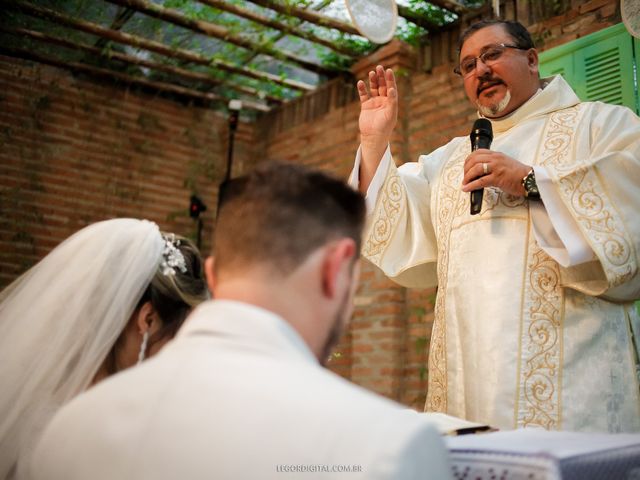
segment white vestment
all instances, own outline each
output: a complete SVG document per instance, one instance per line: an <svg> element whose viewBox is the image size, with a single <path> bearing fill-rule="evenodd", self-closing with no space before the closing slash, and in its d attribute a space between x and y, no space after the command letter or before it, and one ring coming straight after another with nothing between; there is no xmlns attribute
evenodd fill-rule
<svg viewBox="0 0 640 480"><path fill-rule="evenodd" d="M174 341L142 365L113 376L85 392L61 409L50 423L36 449L31 471L34 480L75 480L278 479L289 478L320 479L431 479L451 478L448 455L441 438L433 426L417 414L409 415L401 406L365 390L322 368L297 332L281 318L265 310L239 302L216 300L204 303L194 311Z"/></svg>
<svg viewBox="0 0 640 480"><path fill-rule="evenodd" d="M600 103L581 103L562 77L556 77L514 113L500 120L491 120L494 136L491 148L534 167L543 202L508 195L495 188L485 188L481 215L470 216L469 194L461 191L464 161L470 152L469 137L457 138L416 162L395 167L388 148L368 191L369 226L362 253L394 281L409 287L438 287L429 359L429 376L426 409L443 412L506 429L535 426L550 429L617 432L640 430L640 399L631 331L639 318L631 301L640 297L640 120L629 109ZM357 185L358 157L351 181Z"/></svg>

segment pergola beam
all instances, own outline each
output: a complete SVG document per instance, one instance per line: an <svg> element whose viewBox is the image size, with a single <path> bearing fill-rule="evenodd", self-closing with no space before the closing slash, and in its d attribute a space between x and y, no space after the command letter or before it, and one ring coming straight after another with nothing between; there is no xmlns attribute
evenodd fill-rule
<svg viewBox="0 0 640 480"><path fill-rule="evenodd" d="M113 59L127 64L140 66L154 70L161 71L184 78L209 84L215 86L224 86L245 94L260 98L262 93L252 88L239 85L229 84L204 73L191 71L172 65L154 62L118 52L71 41L40 32L19 28L15 28L5 27L0 25L0 32L24 36L40 42L58 45L70 49L83 52L102 57L109 60ZM269 95L264 95L264 98L275 103L282 103L282 99Z"/></svg>
<svg viewBox="0 0 640 480"><path fill-rule="evenodd" d="M199 2L211 7L228 12L279 31L289 35L295 36L326 47L353 59L353 56L359 53L346 46L340 45L320 37L312 33L300 29L268 18L264 16L221 0L198 0Z"/></svg>
<svg viewBox="0 0 640 480"><path fill-rule="evenodd" d="M298 17L303 20L320 26L335 29L347 33L362 36L359 32L353 25L339 21L306 9L281 4L274 0L249 0L250 2L286 15ZM431 31L435 31L442 28L442 26L429 20L421 15L404 6L398 4L397 6L399 15L415 24L427 29ZM468 11L467 8L452 0L435 0L428 3L430 3L453 12L460 15Z"/></svg>
<svg viewBox="0 0 640 480"><path fill-rule="evenodd" d="M226 99L216 94L204 92L200 92L169 83L154 81L143 79L119 72L87 65L83 63L65 61L56 59L48 55L42 55L34 52L19 48L11 48L0 46L0 53L57 67L83 73L90 75L121 81L128 84L135 85L175 94L194 99L203 100L209 102L226 102ZM252 109L262 111L270 111L269 107L259 103L248 101L243 101L243 106Z"/></svg>
<svg viewBox="0 0 640 480"><path fill-rule="evenodd" d="M289 16L294 16L306 21L323 27L335 29L345 33L362 36L358 30L350 24L336 20L313 11L280 3L274 0L248 0L253 3Z"/></svg>
<svg viewBox="0 0 640 480"><path fill-rule="evenodd" d="M213 23L189 18L176 10L165 8L145 0L106 0L111 3L133 9L146 15L174 24L201 34L227 42L243 48L270 56L278 60L293 63L305 69L322 75L331 76L336 74L339 70L318 65L287 52L277 50L267 46L258 44L232 33L227 29Z"/></svg>
<svg viewBox="0 0 640 480"><path fill-rule="evenodd" d="M413 11L407 7L397 4L398 14L407 20L411 22L432 32L441 28L441 25L433 22L418 13ZM434 3L433 1L428 3Z"/></svg>
<svg viewBox="0 0 640 480"><path fill-rule="evenodd" d="M291 5L296 2L277 0L247 0L255 4L293 18L295 22L274 18L272 13L242 6L231 0L196 0L201 3L273 29L269 42L261 42L221 25L215 19L206 21L177 9L165 8L156 0L105 0L120 7L114 20L107 19L104 26L23 0L0 0L0 8L19 11L30 16L39 17L65 27L95 35L99 41L83 42L32 30L0 25L0 31L29 37L35 41L44 42L86 52L86 68L99 68L92 74L104 76L110 67L115 75L120 75L118 64L106 62L101 68L94 66L91 58L98 56L131 65L136 65L169 74L165 81L175 83L181 95L193 85L191 89L195 95L216 94L207 91L205 85L220 86L235 90L256 99L280 102L284 100L274 95L265 94L266 85L251 87L234 84L234 78L221 79L202 71L190 70L186 64L200 65L237 75L275 84L300 91L314 91L316 86L247 66L250 58L262 55L323 75L332 76L343 71L338 67L326 67L300 57L294 53L278 50L273 43L286 35L291 35L331 49L351 60L360 54L352 47L318 36L317 30L304 27L306 22L351 35L360 35L357 29L349 23L333 19L311 8L307 9ZM121 28L135 12L155 18L166 24L172 24L247 50L251 57L237 49L236 64L201 53L196 49L179 48L135 34L121 32ZM398 4L398 13L409 21L426 29L431 33L445 31L460 25L483 8L470 10L456 0L424 0L429 4L439 7L458 16L456 21L440 25L411 9ZM109 42L114 42L155 53L174 60L173 65L141 58L135 54L128 54L103 48ZM154 82L138 71L126 79L128 83ZM66 68L80 70L80 64L58 58L51 61L66 63ZM179 81L181 78L198 82L198 85ZM37 49L32 56L45 58ZM24 57L24 51L13 53ZM165 92L167 83L160 86ZM249 28L250 23L241 23ZM331 1L324 0L323 6ZM256 105L266 106L258 101Z"/></svg>
<svg viewBox="0 0 640 480"><path fill-rule="evenodd" d="M314 7L316 11L317 10L320 10L324 8L330 4L334 0L322 0L318 6ZM274 43L278 41L284 37L286 35L282 32L280 32L278 36L274 39ZM255 59L255 58L259 55L254 52L246 61L249 62ZM300 26L303 22L302 20L296 17L295 20L297 22L296 26Z"/></svg>
<svg viewBox="0 0 640 480"><path fill-rule="evenodd" d="M313 91L315 87L305 83L280 77L266 72L258 72L245 67L236 66L220 60L210 59L191 51L178 48L174 48L159 42L134 35L110 29L87 21L76 19L47 8L36 6L27 2L0 0L0 4L7 8L16 9L28 15L43 18L58 24L108 39L115 42L120 43L154 52L171 58L175 58L183 61L218 68L233 73L253 78L258 80L276 83L288 88L305 91Z"/></svg>
<svg viewBox="0 0 640 480"><path fill-rule="evenodd" d="M117 13L109 28L113 30L120 30L131 18L135 14L135 10L120 7ZM103 48L107 44L108 40L104 38L99 38L96 43L95 46L99 48Z"/></svg>
<svg viewBox="0 0 640 480"><path fill-rule="evenodd" d="M460 16L464 15L470 11L467 7L454 0L429 0L428 3L439 7L455 13Z"/></svg>

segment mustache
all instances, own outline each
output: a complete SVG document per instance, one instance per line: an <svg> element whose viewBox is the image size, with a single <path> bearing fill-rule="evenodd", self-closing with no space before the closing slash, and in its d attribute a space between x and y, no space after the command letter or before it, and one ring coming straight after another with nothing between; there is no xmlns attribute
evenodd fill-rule
<svg viewBox="0 0 640 480"><path fill-rule="evenodd" d="M486 77L484 78L480 78L476 93L478 95L484 90L490 87L497 85L504 85L504 82L500 78L496 77Z"/></svg>

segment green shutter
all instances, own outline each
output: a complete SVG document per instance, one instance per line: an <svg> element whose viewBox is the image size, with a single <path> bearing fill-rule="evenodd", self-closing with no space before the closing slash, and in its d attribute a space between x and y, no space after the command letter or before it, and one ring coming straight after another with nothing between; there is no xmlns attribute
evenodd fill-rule
<svg viewBox="0 0 640 480"><path fill-rule="evenodd" d="M593 101L597 100L618 105L625 105L635 110L635 92L633 72L633 45L630 36L626 30L576 51L574 60L576 77L583 81L576 85L576 92L581 99Z"/></svg>
<svg viewBox="0 0 640 480"><path fill-rule="evenodd" d="M544 52L540 57L540 73L541 77L547 77L561 74L571 85L574 76L572 52L568 54L559 56L543 62L543 58Z"/></svg>
<svg viewBox="0 0 640 480"><path fill-rule="evenodd" d="M634 41L638 53L638 41L629 35L622 23L542 53L540 57L540 69L542 77L561 73L582 101L599 101L626 106L637 112L637 86L634 80Z"/></svg>
<svg viewBox="0 0 640 480"><path fill-rule="evenodd" d="M640 38L634 38L634 64L635 68L634 70L635 74L634 78L634 82L636 98L636 113L640 116Z"/></svg>

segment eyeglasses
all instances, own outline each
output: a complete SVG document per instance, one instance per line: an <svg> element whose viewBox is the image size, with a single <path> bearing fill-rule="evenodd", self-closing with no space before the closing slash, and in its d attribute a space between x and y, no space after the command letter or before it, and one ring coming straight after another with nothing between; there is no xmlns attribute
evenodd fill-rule
<svg viewBox="0 0 640 480"><path fill-rule="evenodd" d="M466 58L460 63L461 64L453 69L454 73L463 77L467 77L474 72L477 66L477 59L481 60L486 66L490 66L499 60L505 51L510 48L520 50L529 50L529 48L521 47L513 45L501 44L487 46L486 49L479 56Z"/></svg>

